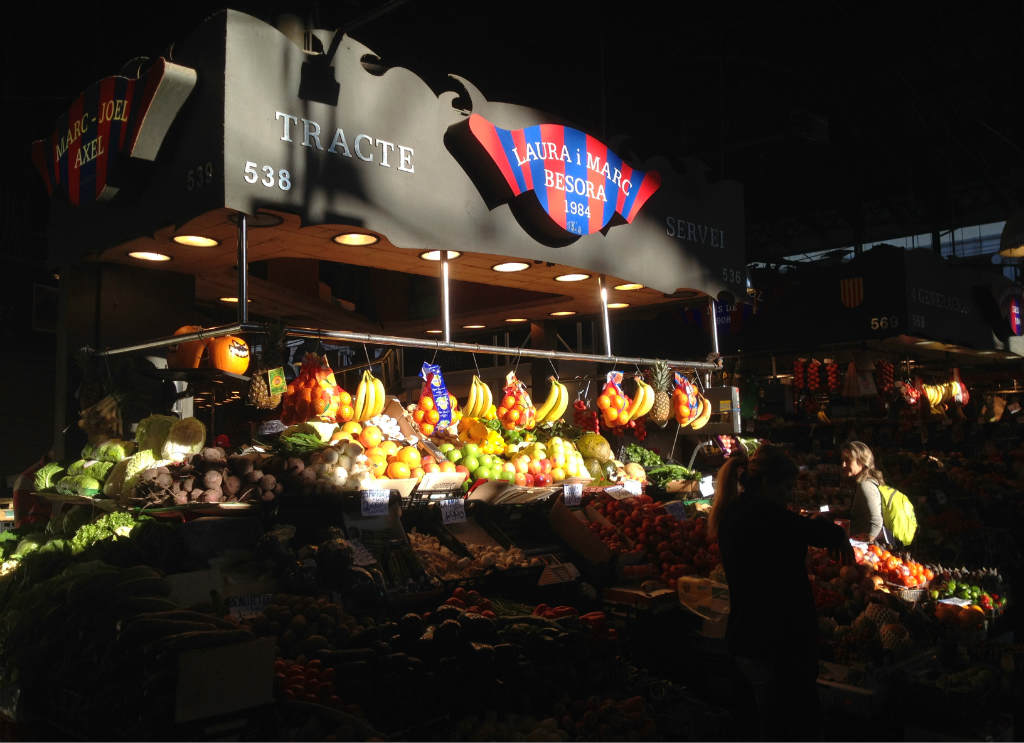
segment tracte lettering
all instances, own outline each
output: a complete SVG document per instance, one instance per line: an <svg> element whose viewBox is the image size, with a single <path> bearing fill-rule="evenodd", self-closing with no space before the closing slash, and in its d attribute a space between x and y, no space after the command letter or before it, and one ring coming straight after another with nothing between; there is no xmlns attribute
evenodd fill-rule
<svg viewBox="0 0 1024 743"><path fill-rule="evenodd" d="M380 166L389 168L393 167L390 157L397 148L398 152L397 170L408 173L414 173L414 148L377 138L365 133L356 134L351 147L343 128L336 128L326 152L344 157L352 158L354 153L356 158L369 163L377 161ZM281 142L295 143L293 127L298 128L301 122L302 134L300 146L324 152L319 122L278 111L275 114L275 120L281 122L282 127Z"/></svg>

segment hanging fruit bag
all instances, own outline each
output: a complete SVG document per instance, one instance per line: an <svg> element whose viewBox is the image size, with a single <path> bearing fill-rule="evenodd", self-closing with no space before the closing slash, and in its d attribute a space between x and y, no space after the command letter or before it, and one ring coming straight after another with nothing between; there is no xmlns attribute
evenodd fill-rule
<svg viewBox="0 0 1024 743"><path fill-rule="evenodd" d="M282 401L282 422L289 425L317 419L326 422L334 422L338 419L339 411L343 406L345 393L337 383L332 370L326 357L320 357L313 353L307 353L304 357L299 375L288 386Z"/></svg>

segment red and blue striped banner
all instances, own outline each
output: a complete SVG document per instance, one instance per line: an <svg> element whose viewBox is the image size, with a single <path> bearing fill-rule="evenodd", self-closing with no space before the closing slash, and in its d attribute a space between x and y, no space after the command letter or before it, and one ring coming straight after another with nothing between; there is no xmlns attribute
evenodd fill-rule
<svg viewBox="0 0 1024 743"><path fill-rule="evenodd" d="M1009 317L1010 325L1012 333L1016 336L1020 336L1022 333L1021 307L1019 298L1013 297L1010 302Z"/></svg>
<svg viewBox="0 0 1024 743"><path fill-rule="evenodd" d="M562 125L542 124L516 130L501 129L477 114L472 114L469 121L471 131L493 160L514 195L533 190L544 211L563 229L574 234L583 235L601 231L617 212L627 222L632 222L643 205L660 188L661 178L656 171L644 172L635 170L598 140L580 131Z"/></svg>

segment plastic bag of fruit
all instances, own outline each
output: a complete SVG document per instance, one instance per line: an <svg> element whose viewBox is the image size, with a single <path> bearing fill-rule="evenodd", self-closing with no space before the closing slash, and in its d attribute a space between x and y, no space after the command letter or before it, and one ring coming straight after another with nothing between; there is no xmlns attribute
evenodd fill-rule
<svg viewBox="0 0 1024 743"><path fill-rule="evenodd" d="M624 376L622 372L612 371L606 375L606 382L597 400L597 407L601 412L605 426L611 428L623 426L628 423L629 417L627 411L629 407L630 400L624 392L621 386Z"/></svg>
<svg viewBox="0 0 1024 743"><path fill-rule="evenodd" d="M283 396L281 419L287 425L318 419L326 422L347 421L352 419L351 396L338 385L330 365L325 357L320 357L313 353L307 353L304 357L299 375L289 384Z"/></svg>
<svg viewBox="0 0 1024 743"><path fill-rule="evenodd" d="M497 409L497 417L505 430L523 429L534 429L536 422L536 409L528 392L525 385L518 379L514 371L508 373L500 406Z"/></svg>
<svg viewBox="0 0 1024 743"><path fill-rule="evenodd" d="M438 429L449 428L458 418L458 403L454 395L448 392L440 366L424 362L420 374L423 381L419 398L412 411L414 420L423 435L430 436Z"/></svg>
<svg viewBox="0 0 1024 743"><path fill-rule="evenodd" d="M684 426L693 421L699 413L701 405L699 393L696 386L685 376L674 372L675 386L672 399L674 413L678 424Z"/></svg>

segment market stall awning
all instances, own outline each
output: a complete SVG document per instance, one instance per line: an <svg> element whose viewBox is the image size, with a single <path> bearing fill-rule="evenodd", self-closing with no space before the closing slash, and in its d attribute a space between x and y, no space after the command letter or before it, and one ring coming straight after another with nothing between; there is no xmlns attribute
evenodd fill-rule
<svg viewBox="0 0 1024 743"><path fill-rule="evenodd" d="M174 46L173 69L194 71L194 84L178 113L136 97L118 109L116 86L97 84L95 99L83 95L87 119L74 138L59 130L49 143L41 143L40 159L53 158L51 170L78 170L77 176L55 184L50 233L52 263L59 264L87 259L133 263L129 251L160 252L172 258L160 267L197 276L197 288L230 284L235 262L236 213L263 214L267 226L249 231L249 261L303 257L437 277L439 264L421 259L426 251L447 250L463 253L452 265L452 280L529 290L527 300L460 315L459 320L492 324L521 312L533 317L568 308L584 315L600 308L594 281L556 282L554 277L572 272L607 277L610 285L634 283L645 287L620 296L630 307L700 296L744 296L746 280L742 189L735 182L708 183L698 164L679 174L661 159L640 163L545 113L517 105L489 102L470 82L452 77L450 89L437 94L410 69L384 67L370 49L345 36L333 57L303 51L275 28L243 13L227 10L208 19L193 35ZM141 159L108 138L103 152L102 130L88 128L88 107L110 99L131 132L140 116L153 132L160 116L172 118L152 161ZM219 241L213 248L190 248L171 242L173 235L200 234ZM359 247L338 245L332 238L348 231L374 236L376 244ZM529 266L519 273L499 273L492 266L516 258ZM330 47L332 34L314 31L314 46ZM79 154L84 147L97 162L83 163Z"/></svg>

